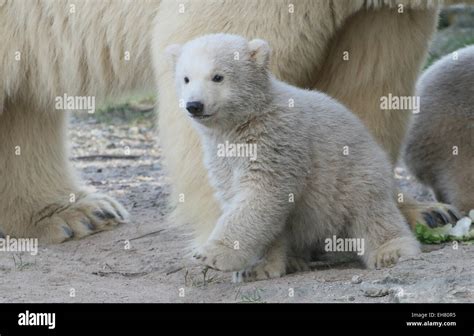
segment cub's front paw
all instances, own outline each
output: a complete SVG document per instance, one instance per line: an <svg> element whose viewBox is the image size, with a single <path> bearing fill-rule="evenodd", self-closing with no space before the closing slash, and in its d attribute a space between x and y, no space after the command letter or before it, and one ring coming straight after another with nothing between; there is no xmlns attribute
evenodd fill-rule
<svg viewBox="0 0 474 336"><path fill-rule="evenodd" d="M228 247L216 241L211 241L202 246L194 255L193 257L201 263L209 267L222 271L236 271L244 268L249 264L248 259L241 250Z"/></svg>
<svg viewBox="0 0 474 336"><path fill-rule="evenodd" d="M59 243L73 238L78 239L101 231L110 229L127 220L128 214L126 210L116 201L112 198L106 195L97 193L92 193L79 197L74 203L62 204L52 204L35 215L34 227L36 232L35 234L42 243Z"/></svg>
<svg viewBox="0 0 474 336"><path fill-rule="evenodd" d="M233 273L233 279L232 279L234 283L247 282L263 280L282 277L286 274L286 265L284 260L278 260L273 262L269 262L264 260L257 264L249 267L243 270Z"/></svg>

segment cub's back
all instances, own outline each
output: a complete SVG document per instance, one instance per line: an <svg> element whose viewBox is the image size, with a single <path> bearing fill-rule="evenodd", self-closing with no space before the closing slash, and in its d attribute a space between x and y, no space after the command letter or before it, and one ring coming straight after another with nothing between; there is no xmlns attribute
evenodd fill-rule
<svg viewBox="0 0 474 336"><path fill-rule="evenodd" d="M382 161L386 159L384 152L374 139L361 120L340 102L323 93L316 91L300 89L281 82L276 82L276 89L277 93L276 103L284 108L288 113L287 122L295 124L295 132L302 134L307 133L314 145L314 152L321 160L325 157L334 159L340 156L346 147L350 152L355 150L359 155L353 155L356 161L370 160Z"/></svg>
<svg viewBox="0 0 474 336"><path fill-rule="evenodd" d="M420 112L414 116L407 138L405 152L405 161L411 172L423 183L433 188L438 200L443 202L452 203L462 208L469 202L474 206L474 200L466 202L471 192L463 189L474 182L474 117L474 45L448 55L437 62L424 72L417 85L417 93L420 98Z"/></svg>

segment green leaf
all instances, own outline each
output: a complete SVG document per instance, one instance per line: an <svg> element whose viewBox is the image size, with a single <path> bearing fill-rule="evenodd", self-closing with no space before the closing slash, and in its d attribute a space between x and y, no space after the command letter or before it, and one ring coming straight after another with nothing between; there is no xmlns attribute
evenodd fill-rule
<svg viewBox="0 0 474 336"><path fill-rule="evenodd" d="M474 228L466 235L462 237L458 237L452 236L449 233L452 228L451 224L444 225L443 227L431 228L421 223L417 223L415 227L415 234L418 240L423 243L428 244L438 244L449 241L464 241L462 242L470 241L474 242Z"/></svg>

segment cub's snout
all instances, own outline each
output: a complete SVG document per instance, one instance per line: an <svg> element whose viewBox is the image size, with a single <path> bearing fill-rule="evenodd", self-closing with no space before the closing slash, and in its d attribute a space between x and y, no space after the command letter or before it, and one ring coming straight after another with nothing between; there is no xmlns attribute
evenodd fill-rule
<svg viewBox="0 0 474 336"><path fill-rule="evenodd" d="M202 114L204 110L204 104L199 101L191 101L186 104L186 110L193 116L197 116L202 115Z"/></svg>

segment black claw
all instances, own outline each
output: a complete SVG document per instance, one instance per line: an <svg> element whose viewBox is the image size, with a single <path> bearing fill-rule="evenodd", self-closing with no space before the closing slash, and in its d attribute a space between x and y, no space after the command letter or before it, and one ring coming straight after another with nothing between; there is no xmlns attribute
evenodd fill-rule
<svg viewBox="0 0 474 336"><path fill-rule="evenodd" d="M447 210L447 211L452 218L454 219L454 223L455 223L460 220L460 217L454 212L450 209Z"/></svg>
<svg viewBox="0 0 474 336"><path fill-rule="evenodd" d="M73 238L74 237L74 233L69 227L65 226L62 227L66 234L69 238Z"/></svg>
<svg viewBox="0 0 474 336"><path fill-rule="evenodd" d="M120 211L116 210L118 211L116 211L119 217L122 221L125 219L123 215L122 215Z"/></svg>
<svg viewBox="0 0 474 336"><path fill-rule="evenodd" d="M115 219L116 217L117 216L109 211L105 210L97 210L93 212L94 216L102 220Z"/></svg>
<svg viewBox="0 0 474 336"><path fill-rule="evenodd" d="M448 224L450 223L450 219L449 218L444 212L437 210L435 210L431 211L435 214L439 221L443 224Z"/></svg>
<svg viewBox="0 0 474 336"><path fill-rule="evenodd" d="M101 211L99 210L97 210L93 212L93 215L98 218L102 220L105 220L106 218L105 214Z"/></svg>
<svg viewBox="0 0 474 336"><path fill-rule="evenodd" d="M207 258L205 255L202 259L203 263Z"/></svg>
<svg viewBox="0 0 474 336"><path fill-rule="evenodd" d="M106 218L107 219L115 219L117 216L113 213L106 210L103 211Z"/></svg>
<svg viewBox="0 0 474 336"><path fill-rule="evenodd" d="M196 254L195 256L194 254L194 258L199 259L201 258L201 256Z"/></svg>
<svg viewBox="0 0 474 336"><path fill-rule="evenodd" d="M436 227L436 221L431 215L431 214L423 212L425 213L422 214L425 221L428 225L431 229L432 228Z"/></svg>
<svg viewBox="0 0 474 336"><path fill-rule="evenodd" d="M93 231L95 230L95 225L88 219L84 219L80 221L90 230Z"/></svg>

